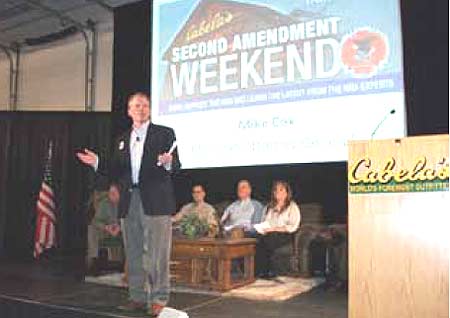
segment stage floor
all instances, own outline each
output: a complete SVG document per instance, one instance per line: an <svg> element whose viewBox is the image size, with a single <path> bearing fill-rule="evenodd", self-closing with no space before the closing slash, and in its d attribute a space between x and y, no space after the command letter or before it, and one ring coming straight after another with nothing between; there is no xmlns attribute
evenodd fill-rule
<svg viewBox="0 0 450 318"><path fill-rule="evenodd" d="M0 318L30 317L47 318L65 317L63 318L80 317L145 317L145 314L127 314L115 308L126 301L126 293L124 289L82 282L79 275L69 275L62 271L50 272L45 268L45 264L27 263L15 263L2 261L0 265ZM264 318L281 317L290 318L322 318L326 317L341 318L347 318L347 296L346 292L327 291L320 287L284 302L264 302L252 301L235 298L185 293L172 293L169 306L187 312L191 318L259 317Z"/></svg>

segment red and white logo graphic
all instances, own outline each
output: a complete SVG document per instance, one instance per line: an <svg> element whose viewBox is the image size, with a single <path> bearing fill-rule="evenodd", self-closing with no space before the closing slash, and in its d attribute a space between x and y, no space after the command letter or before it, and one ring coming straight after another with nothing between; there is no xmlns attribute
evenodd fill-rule
<svg viewBox="0 0 450 318"><path fill-rule="evenodd" d="M375 74L379 68L381 66L385 63L388 57L388 44L386 36L383 33L366 28L357 30L353 33L343 39L341 50L341 58L345 69L356 77L367 77Z"/></svg>

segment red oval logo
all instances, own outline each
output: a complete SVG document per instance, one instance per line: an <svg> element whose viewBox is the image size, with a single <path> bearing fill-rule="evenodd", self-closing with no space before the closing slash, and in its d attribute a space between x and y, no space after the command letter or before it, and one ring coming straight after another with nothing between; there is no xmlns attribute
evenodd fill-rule
<svg viewBox="0 0 450 318"><path fill-rule="evenodd" d="M382 33L367 29L360 29L345 38L342 43L341 56L342 61L347 71L356 76L366 77L375 74L380 66L387 60L388 52L388 46L386 37Z"/></svg>

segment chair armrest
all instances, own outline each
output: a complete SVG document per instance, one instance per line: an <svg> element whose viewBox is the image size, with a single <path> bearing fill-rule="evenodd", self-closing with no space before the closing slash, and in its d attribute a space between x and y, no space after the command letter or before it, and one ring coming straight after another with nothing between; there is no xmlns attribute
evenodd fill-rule
<svg viewBox="0 0 450 318"><path fill-rule="evenodd" d="M305 245L309 245L310 242L318 237L321 231L328 227L325 225L304 225L299 228L294 234L292 246L294 255L299 255L300 253L300 249L304 247L301 241L304 240L309 244Z"/></svg>

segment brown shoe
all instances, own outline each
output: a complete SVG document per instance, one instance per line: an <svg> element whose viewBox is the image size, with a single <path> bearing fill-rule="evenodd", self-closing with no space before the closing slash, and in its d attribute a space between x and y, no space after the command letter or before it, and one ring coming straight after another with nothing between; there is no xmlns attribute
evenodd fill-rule
<svg viewBox="0 0 450 318"><path fill-rule="evenodd" d="M126 304L118 306L118 309L124 311L130 312L137 311L145 311L146 309L146 304L144 303L139 302L131 300L126 303Z"/></svg>
<svg viewBox="0 0 450 318"><path fill-rule="evenodd" d="M157 318L164 308L166 306L159 304L155 304L157 303L153 304L152 303L151 310L151 317L153 318Z"/></svg>

